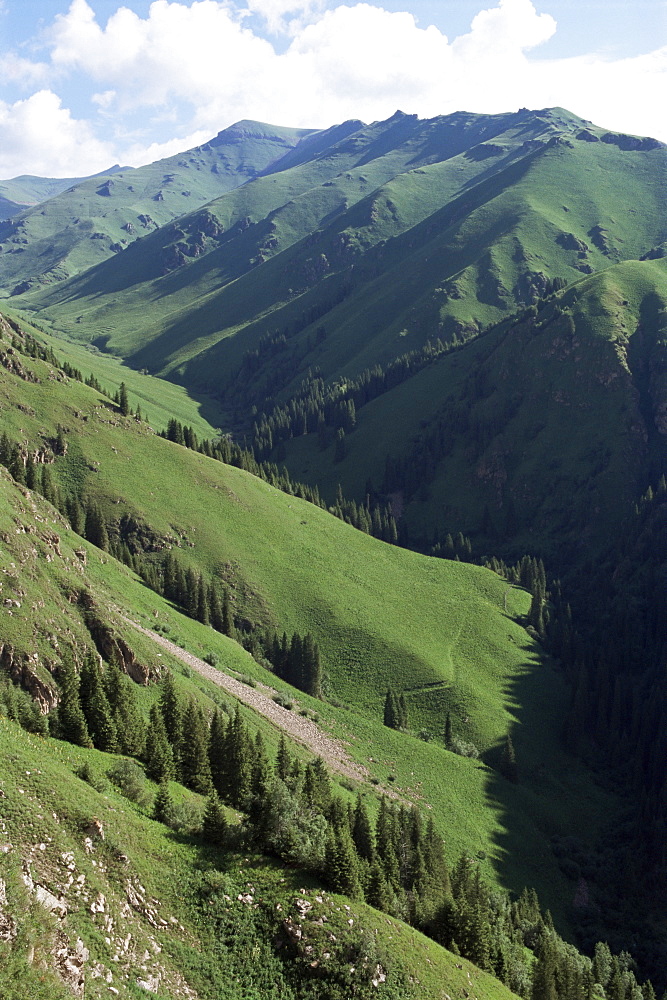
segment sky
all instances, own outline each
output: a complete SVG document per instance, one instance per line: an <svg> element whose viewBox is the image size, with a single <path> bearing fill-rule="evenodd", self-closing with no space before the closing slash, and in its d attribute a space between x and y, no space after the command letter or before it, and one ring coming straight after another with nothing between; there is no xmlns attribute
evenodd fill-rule
<svg viewBox="0 0 667 1000"><path fill-rule="evenodd" d="M369 122L387 118L398 109L424 119L461 110L484 113L561 106L608 129L667 140L667 0L369 0L153 0L0 0L0 179L27 173L51 177L76 177L102 171L114 164L138 166L201 144L238 119L253 119L277 125L323 128L351 118Z"/></svg>

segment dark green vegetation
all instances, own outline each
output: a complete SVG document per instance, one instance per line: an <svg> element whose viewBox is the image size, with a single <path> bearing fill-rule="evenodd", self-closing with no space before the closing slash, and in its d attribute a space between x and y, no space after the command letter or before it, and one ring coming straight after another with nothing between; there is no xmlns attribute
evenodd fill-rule
<svg viewBox="0 0 667 1000"><path fill-rule="evenodd" d="M136 702L150 739L123 752L138 755L152 780L162 782L141 805L142 770L113 770L123 786L136 787L140 809L154 814L173 834L241 850L235 807L253 847L303 867L317 881L401 917L495 974L531 1000L641 999L633 978L666 987L665 731L667 692L664 678L667 267L664 192L667 172L665 146L645 139L606 133L560 109L495 116L461 115L421 122L402 116L309 134L244 124L195 153L201 178L224 155L226 194L173 221L181 207L163 191L156 204L172 215L114 256L95 264L69 202L78 192L47 202L49 252L34 212L22 220L25 241L0 257L12 318L30 309L40 347L24 333L25 319L3 326L0 459L20 486L6 511L5 666L46 704L80 684L85 695L59 735L115 753L122 724L87 655L95 647L113 677L114 661L143 683ZM127 627L126 617L169 636L231 675L268 686L293 718L299 714L343 738L364 779L319 793L313 767L300 751L299 776L290 775L286 759L296 753L258 716L266 760L251 739L238 757L242 793L217 780L206 742L222 747L238 715L192 677L182 678L193 758L184 770L180 740L156 709L157 648ZM351 996L341 968L310 986L311 952L270 950L275 932L264 907L245 926L250 949L298 996ZM15 528L40 493L61 512L51 515L51 559L29 556L33 530ZM104 201L109 233L131 212L149 214L115 185L86 189L87 206ZM228 887L202 895L228 941L240 911L216 911L236 898ZM384 995L409 996L414 956L402 959L383 983ZM6 713L38 733L44 720L15 692ZM564 945L524 888L536 889L560 933L582 946L594 963ZM372 794L374 788L397 796L381 850L386 809ZM263 811L251 804L265 773L277 771L277 782L262 787ZM145 168L147 193L163 167ZM241 972L244 960L225 951L224 960Z"/></svg>

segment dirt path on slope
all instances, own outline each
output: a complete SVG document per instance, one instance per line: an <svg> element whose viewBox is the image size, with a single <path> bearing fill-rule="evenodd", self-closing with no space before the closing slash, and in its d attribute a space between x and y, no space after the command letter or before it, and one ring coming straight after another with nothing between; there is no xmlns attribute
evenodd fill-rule
<svg viewBox="0 0 667 1000"><path fill-rule="evenodd" d="M276 693L273 689L262 685L263 691L248 686L224 673L151 630L145 628L130 619L124 620L209 681L226 690L239 700L264 716L310 750L317 756L321 756L330 769L357 781L368 781L369 773L365 767L353 761L345 749L342 742L325 734L313 721L284 708L272 700L272 695ZM390 790L385 790L385 794L395 797Z"/></svg>

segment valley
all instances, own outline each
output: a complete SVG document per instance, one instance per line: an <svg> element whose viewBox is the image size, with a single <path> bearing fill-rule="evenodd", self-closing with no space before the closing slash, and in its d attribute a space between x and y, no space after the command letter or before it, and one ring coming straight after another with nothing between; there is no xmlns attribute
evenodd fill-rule
<svg viewBox="0 0 667 1000"><path fill-rule="evenodd" d="M81 180L58 192L32 185L39 202L0 224L0 332L2 653L0 814L5 845L0 863L0 984L9 999L28 981L36 998L138 996L222 998L474 997L478 1000L652 1000L665 986L665 625L667 238L664 204L667 147L654 140L608 132L560 108L495 115L456 114L425 120L400 113L370 125L354 120L320 131L239 122L202 146L147 167ZM99 817L108 835L86 847L92 817Z"/></svg>

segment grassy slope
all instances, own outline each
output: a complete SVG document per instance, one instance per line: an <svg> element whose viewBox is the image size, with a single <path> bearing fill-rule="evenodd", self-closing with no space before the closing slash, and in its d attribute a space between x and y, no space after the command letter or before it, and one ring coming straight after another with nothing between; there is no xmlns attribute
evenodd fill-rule
<svg viewBox="0 0 667 1000"><path fill-rule="evenodd" d="M560 722L567 702L562 680L513 616L526 612L529 597L516 589L507 595L508 613L503 612L507 586L496 576L479 568L424 557L377 542L302 501L284 495L239 470L220 465L155 437L146 427L120 419L96 393L78 383L21 383L0 370L5 428L34 442L58 422L68 428L68 454L53 467L62 485L97 496L113 517L128 509L160 532L184 535L180 557L230 580L238 610L290 630L312 631L322 647L331 690L350 705L345 711L298 696L300 703L317 710L334 735L346 734L353 752L384 785L392 774L398 787L432 807L454 858L464 847L488 855L488 875L519 891L524 884L533 885L565 922L573 888L561 876L547 841L574 828L584 840L591 840L614 806L592 786L590 776L560 750ZM175 637L198 654L214 650L228 663L230 646L243 661L233 668L270 680L238 647L208 629L182 618L107 558L90 553L87 576L110 592L101 604L118 604L151 626L158 618ZM447 753L440 745L390 731L381 724L383 697L388 681L407 693L412 729L441 733L447 709L452 712L457 733L492 754L511 727L521 766L521 786L511 786L483 764ZM46 366L25 361L43 376ZM19 392L23 410L13 408Z"/></svg>
<svg viewBox="0 0 667 1000"><path fill-rule="evenodd" d="M491 550L503 540L505 515L510 498L527 528L514 547L553 552L561 544L572 514L588 524L587 533L599 542L612 524L616 525L648 473L645 436L654 437L652 413L660 407L660 388L644 386L642 372L660 365L653 357L658 309L667 303L667 268L664 260L623 262L584 279L563 293L559 300L572 315L576 327L573 337L559 318L540 333L524 322L509 330L504 326L447 356L357 412L357 429L348 438L348 453L341 463L333 464L333 449L320 453L315 434L288 442L287 466L296 479L316 482L332 497L339 481L347 495L363 496L367 478L382 482L385 455L406 453L448 402L464 405L471 425L455 437L452 452L440 461L434 481L406 506L405 516L411 528L419 533L464 531L478 536L485 506L490 512L499 536L479 537L479 543ZM471 442L471 430L476 424L493 426L488 442L479 449ZM471 373L486 384L484 399L470 397Z"/></svg>
<svg viewBox="0 0 667 1000"><path fill-rule="evenodd" d="M268 126L254 122L238 122L202 146L133 170L82 180L72 187L0 226L0 239L3 251L0 257L0 280L7 295L18 282L40 285L56 282L113 256L122 247L256 175L296 145L310 130Z"/></svg>
<svg viewBox="0 0 667 1000"><path fill-rule="evenodd" d="M25 314L10 307L3 307L3 314L16 322L27 332L52 348L61 362L67 362L82 372L84 379L93 375L105 391L115 395L121 383L125 382L133 410L139 405L144 419L157 431L165 429L172 416L184 425L191 426L200 437L214 439L223 423L224 415L211 397L188 393L183 386L155 378L144 371L137 371L125 365L120 358L100 351L92 345L79 343L50 333L40 324L34 325Z"/></svg>
<svg viewBox="0 0 667 1000"><path fill-rule="evenodd" d="M34 946L34 964L18 968L20 991L11 994L4 978L12 972L6 951L0 978L5 995L49 998L69 996L44 969L54 964L49 949L57 935L68 938L71 945L80 937L90 953L86 966L86 997L108 997L110 983L121 998L145 996L137 981L158 976L160 1000L186 995L187 986L210 999L225 982L225 998L248 997L256 969L246 965L241 980L225 978L224 956L215 953L203 916L188 893L217 884L233 895L229 905L242 921L245 904L235 899L251 885L268 908L296 915L293 904L303 886L309 898L316 892L309 878L251 857L221 856L188 838L177 837L118 794L109 783L100 793L74 775L85 760L100 775L112 761L107 755L29 736L0 718L0 750L5 763L2 776L4 801L2 841L11 845L0 864L8 898L5 910L18 918L21 937L15 962ZM344 910L345 899L323 895L330 926L341 936L349 933L348 918L376 935L379 952L389 955L411 984L400 996L425 1000L472 989L479 1000L509 1000L511 994L492 978L397 921L384 918L361 903ZM36 883L63 897L69 912L60 925L30 897L21 883L20 862L26 863ZM84 851L84 827L97 816L105 828L105 841L96 843L92 853ZM146 902L127 906L129 884ZM165 925L155 930L146 914L150 909ZM103 900L103 912L92 913L89 905ZM207 883L198 873L211 872ZM235 960L247 961L239 951Z"/></svg>

